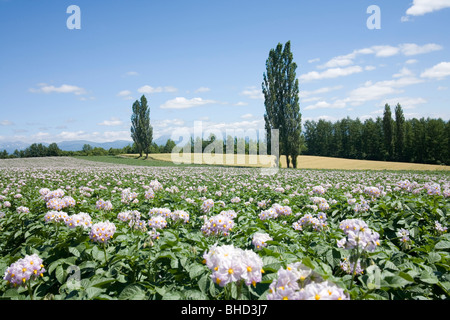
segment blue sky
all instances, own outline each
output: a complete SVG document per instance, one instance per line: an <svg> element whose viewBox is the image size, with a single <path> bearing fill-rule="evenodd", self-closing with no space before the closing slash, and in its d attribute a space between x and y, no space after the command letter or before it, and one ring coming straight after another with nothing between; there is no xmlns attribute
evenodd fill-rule
<svg viewBox="0 0 450 320"><path fill-rule="evenodd" d="M139 0L94 1L34 0L0 0L0 141L53 142L82 139L98 142L130 139L131 104L144 93L149 102L154 137L171 134L175 128L193 128L194 121L203 121L203 128L230 129L264 129L264 101L260 92L268 52L279 43L290 41L300 83L300 109L303 120L321 118L333 121L346 117L365 119L381 116L385 103L402 105L407 118L433 117L449 120L450 66L450 0L349 0L345 1L243 0L238 1L194 0L147 1ZM71 4L80 7L81 29L68 29L66 22L71 15L65 11ZM367 7L377 4L381 14L381 29L369 29Z"/></svg>

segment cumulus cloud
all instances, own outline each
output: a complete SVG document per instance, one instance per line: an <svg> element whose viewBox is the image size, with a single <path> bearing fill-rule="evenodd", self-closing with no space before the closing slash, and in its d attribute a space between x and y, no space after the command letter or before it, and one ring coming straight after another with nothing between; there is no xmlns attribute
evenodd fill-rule
<svg viewBox="0 0 450 320"><path fill-rule="evenodd" d="M77 86L64 84L59 87L56 87L52 85L43 84L39 84L39 88L33 88L29 89L30 92L35 93L43 93L47 94L54 93L71 93L77 95L81 95L86 93L86 90L82 88Z"/></svg>
<svg viewBox="0 0 450 320"><path fill-rule="evenodd" d="M170 93L177 92L178 90L172 86L158 87L155 88L148 85L144 85L138 89L138 92L144 94L163 93Z"/></svg>
<svg viewBox="0 0 450 320"><path fill-rule="evenodd" d="M406 76L398 78L394 78L391 80L380 81L376 82L368 81L362 85L354 89L348 93L347 97L340 99L336 99L330 102L320 99L315 103L305 107L304 110L327 109L338 109L345 108L349 106L359 106L370 101L379 101L395 94L401 94L405 87L423 82L423 80L413 76ZM406 100L404 97L404 102L408 103L410 106L425 102L420 98L416 98L414 101L412 97Z"/></svg>
<svg viewBox="0 0 450 320"><path fill-rule="evenodd" d="M308 73L300 75L299 80L303 82L307 82L317 80L327 79L340 77L362 72L363 68L359 66L349 66L351 67L341 68L331 68L326 70L322 72L312 71Z"/></svg>
<svg viewBox="0 0 450 320"><path fill-rule="evenodd" d="M432 43L427 44L423 45L419 45L414 43L404 43L396 46L386 45L378 45L360 49L355 50L351 53L334 57L328 61L324 64L317 67L321 69L342 67L346 67L354 64L354 60L359 56L364 55L372 55L383 58L394 56L400 54L402 54L406 56L410 56L428 53L435 51L442 50L442 46Z"/></svg>
<svg viewBox="0 0 450 320"><path fill-rule="evenodd" d="M412 5L411 7L407 9L406 14L408 15L417 16L421 16L428 13L441 10L445 8L450 8L450 0L414 0Z"/></svg>
<svg viewBox="0 0 450 320"><path fill-rule="evenodd" d="M405 56L409 56L423 54L429 53L434 51L438 51L443 49L443 47L437 44L432 43L421 46L413 43L406 43L400 45L399 48L401 51Z"/></svg>
<svg viewBox="0 0 450 320"><path fill-rule="evenodd" d="M357 106L369 101L382 99L386 96L403 92L402 88L423 82L424 81L414 77L405 77L397 79L382 81L374 82L368 81L362 86L355 89L350 92L349 97L343 100L353 106Z"/></svg>
<svg viewBox="0 0 450 320"><path fill-rule="evenodd" d="M261 90L254 86L247 87L247 88L241 92L241 96L242 95L246 96L251 99L260 100L264 99L264 96Z"/></svg>
<svg viewBox="0 0 450 320"><path fill-rule="evenodd" d="M306 110L325 109L337 109L344 108L346 107L346 103L344 101L340 100L337 100L331 103L324 101L320 101L314 104L306 106L305 109Z"/></svg>
<svg viewBox="0 0 450 320"><path fill-rule="evenodd" d="M189 126L181 122L176 124L168 122L168 126L161 127L156 125L154 128L154 137L158 138L165 135L170 135L174 140L178 140L181 137L177 136L180 132L187 133L190 135L202 133L205 139L208 137L210 133L217 133L219 138L221 136L225 138L227 134L242 136L247 133L253 133L257 134L259 129L264 131L264 119L244 120L232 122L220 122L210 121L207 116L200 119L200 126L197 121L195 129L194 124ZM166 120L161 120L161 123L166 123Z"/></svg>
<svg viewBox="0 0 450 320"><path fill-rule="evenodd" d="M117 95L117 96L121 97L125 100L131 100L133 99L132 92L128 90L122 90L124 91L120 91Z"/></svg>
<svg viewBox="0 0 450 320"><path fill-rule="evenodd" d="M63 141L84 140L95 142L109 142L117 140L131 140L130 131L115 131L97 132L99 131L93 132L86 132L81 130L79 131L64 131L54 136L46 138L48 142L49 140L57 142Z"/></svg>
<svg viewBox="0 0 450 320"><path fill-rule="evenodd" d="M316 58L308 60L308 63L313 63L321 61L320 60L320 58Z"/></svg>
<svg viewBox="0 0 450 320"><path fill-rule="evenodd" d="M439 80L444 78L448 76L450 76L450 62L442 62L424 71L421 75L422 78L439 79Z"/></svg>
<svg viewBox="0 0 450 320"><path fill-rule="evenodd" d="M200 93L207 92L211 91L211 89L207 87L201 87L199 88L193 92L197 93Z"/></svg>
<svg viewBox="0 0 450 320"><path fill-rule="evenodd" d="M128 90L122 90L124 91L120 91L117 95L121 97L128 96L132 94L132 92Z"/></svg>
<svg viewBox="0 0 450 320"><path fill-rule="evenodd" d="M10 126L14 124L14 123L8 120L1 120L0 122L0 126Z"/></svg>
<svg viewBox="0 0 450 320"><path fill-rule="evenodd" d="M119 126L123 124L123 120L122 122L119 118L114 118L114 117L109 120L106 120L100 123L98 123L98 125L103 126Z"/></svg>
<svg viewBox="0 0 450 320"><path fill-rule="evenodd" d="M405 77L413 76L413 72L407 68L405 67L401 69L399 73L393 75L394 78L398 78Z"/></svg>
<svg viewBox="0 0 450 320"><path fill-rule="evenodd" d="M152 126L155 128L166 128L174 126L180 126L184 125L185 122L183 120L179 119L166 119L162 120L156 120L152 122Z"/></svg>
<svg viewBox="0 0 450 320"><path fill-rule="evenodd" d="M300 98L304 98L315 95L320 94L327 93L336 90L342 89L344 87L341 85L337 85L339 86L329 87L325 87L321 88L311 91L304 91L306 90L300 91L299 96Z"/></svg>
<svg viewBox="0 0 450 320"><path fill-rule="evenodd" d="M406 61L405 64L415 64L419 61L415 59L414 59L410 59Z"/></svg>
<svg viewBox="0 0 450 320"><path fill-rule="evenodd" d="M212 100L205 100L201 98L196 98L188 99L184 97L177 97L177 98L170 100L166 102L159 107L162 109L187 109L204 105L217 103L216 101Z"/></svg>
<svg viewBox="0 0 450 320"><path fill-rule="evenodd" d="M381 100L379 105L385 106L383 105L388 104L391 106L396 106L399 102L402 107L403 110L414 109L418 105L424 104L428 102L427 100L421 97L399 97L395 98L390 98Z"/></svg>
<svg viewBox="0 0 450 320"><path fill-rule="evenodd" d="M224 134L228 131L242 131L255 130L264 129L265 124L264 119L258 119L251 121L247 120L231 122L227 123L221 122L203 122L202 126L204 130L221 130Z"/></svg>

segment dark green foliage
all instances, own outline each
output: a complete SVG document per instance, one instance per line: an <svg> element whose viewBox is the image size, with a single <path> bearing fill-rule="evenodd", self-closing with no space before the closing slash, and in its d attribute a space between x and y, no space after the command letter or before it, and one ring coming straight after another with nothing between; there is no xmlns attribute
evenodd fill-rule
<svg viewBox="0 0 450 320"><path fill-rule="evenodd" d="M394 124L392 118L391 110L389 105L387 104L386 103L383 118L383 132L385 152L384 159L389 161L393 160L394 156Z"/></svg>
<svg viewBox="0 0 450 320"><path fill-rule="evenodd" d="M307 148L306 155L337 157L366 160L393 161L432 164L443 164L450 165L450 121L445 121L441 119L422 118L405 120L400 103L395 108L395 120L392 120L388 109L383 118L378 117L374 120L370 118L362 122L358 119L354 120L347 118L334 122L323 120L314 121L310 120L306 121L304 127L305 144ZM393 132L389 133L392 128Z"/></svg>
<svg viewBox="0 0 450 320"><path fill-rule="evenodd" d="M141 101L136 100L133 104L132 109L131 124L132 122L131 131L131 136L136 146L141 158L143 153L146 153L146 159L149 153L152 142L153 136L153 129L150 123L150 110L148 106L146 97L143 95L140 100Z"/></svg>
<svg viewBox="0 0 450 320"><path fill-rule="evenodd" d="M275 129L279 130L279 138L280 154L286 156L288 168L290 165L290 156L291 158L293 167L297 168L297 157L300 153L302 137L301 136L301 115L299 111L299 87L296 72L297 65L293 60L293 55L291 51L290 40L285 45L283 50L283 46L280 42L275 49L271 49L269 56L266 62L266 73L264 73L264 80L262 84L262 88L265 100L265 104L266 112L264 116L265 122L265 127L267 134L268 148L271 149L271 130Z"/></svg>
<svg viewBox="0 0 450 320"><path fill-rule="evenodd" d="M404 153L405 155L405 119L403 113L403 111L400 104L397 104L396 108L395 109L395 160L399 161L403 161L405 158Z"/></svg>

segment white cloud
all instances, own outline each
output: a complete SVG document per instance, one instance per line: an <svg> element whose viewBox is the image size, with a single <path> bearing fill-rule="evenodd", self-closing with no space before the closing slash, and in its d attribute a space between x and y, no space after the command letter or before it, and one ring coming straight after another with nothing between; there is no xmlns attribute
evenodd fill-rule
<svg viewBox="0 0 450 320"><path fill-rule="evenodd" d="M299 96L300 98L304 98L315 95L319 94L326 93L336 90L342 89L344 87L341 85L337 85L339 86L329 87L325 87L321 88L311 91L300 91Z"/></svg>
<svg viewBox="0 0 450 320"><path fill-rule="evenodd" d="M263 96L262 90L258 89L254 86L250 87L248 87L244 90L240 94L249 97L250 99L261 100L259 99L264 99L264 94Z"/></svg>
<svg viewBox="0 0 450 320"><path fill-rule="evenodd" d="M119 120L121 119L115 118L114 117L109 120L106 120L100 123L98 123L98 125L103 126L119 126L123 124L123 121Z"/></svg>
<svg viewBox="0 0 450 320"><path fill-rule="evenodd" d="M246 120L227 123L207 122L202 124L203 131L210 130L220 130L225 134L227 130L231 131L233 130L237 131L239 130L243 131L254 130L264 129L265 124L264 119L254 120L250 121Z"/></svg>
<svg viewBox="0 0 450 320"><path fill-rule="evenodd" d="M209 104L217 103L216 101L212 100L205 100L201 98L197 98L187 99L183 97L177 97L177 98L170 100L166 102L162 105L159 107L162 109L187 109L189 108L201 106Z"/></svg>
<svg viewBox="0 0 450 320"><path fill-rule="evenodd" d="M318 97L302 98L300 97L302 103L312 102L317 101L323 100L323 98L322 97Z"/></svg>
<svg viewBox="0 0 450 320"><path fill-rule="evenodd" d="M312 117L306 117L301 119L304 121L315 121L322 120L334 122L340 119L337 118L332 116L326 115L320 115L322 116Z"/></svg>
<svg viewBox="0 0 450 320"><path fill-rule="evenodd" d="M252 133L253 129L256 134L258 130L264 130L264 120L262 119L237 121L228 123L222 122L217 122L209 121L209 117L202 117L197 120L201 121L201 133L207 137L211 132L219 132L225 137L227 133L231 134L233 133L238 136L242 134L248 133ZM154 137L157 138L166 135L172 135L178 129L184 130L190 134L199 133L198 131L194 132L194 126L181 125L179 126L170 126L161 128L159 127L155 127L154 132ZM180 137L174 137L176 141ZM196 130L199 130L198 126Z"/></svg>
<svg viewBox="0 0 450 320"><path fill-rule="evenodd" d="M418 62L418 60L414 59L410 59L406 61L405 64L414 64Z"/></svg>
<svg viewBox="0 0 450 320"><path fill-rule="evenodd" d="M361 55L365 55L372 54L378 57L387 57L398 54L400 49L396 47L385 45L377 45L379 46L374 46L366 48L355 50L349 54L337 56L331 59L327 62L319 67L321 69L329 68L344 67L352 65L357 56Z"/></svg>
<svg viewBox="0 0 450 320"><path fill-rule="evenodd" d="M8 120L3 120L1 121L0 122L0 126L10 126L14 124L14 123Z"/></svg>
<svg viewBox="0 0 450 320"><path fill-rule="evenodd" d="M412 6L406 11L406 15L419 16L436 11L446 8L450 8L450 0L414 0Z"/></svg>
<svg viewBox="0 0 450 320"><path fill-rule="evenodd" d="M341 100L337 100L332 103L329 103L325 101L320 101L315 104L306 106L304 109L305 110L325 109L337 109L344 108L346 107L346 103L343 101Z"/></svg>
<svg viewBox="0 0 450 320"><path fill-rule="evenodd" d="M161 87L157 87L155 88L148 85L147 85L140 87L138 90L138 92L144 94L163 93L170 93L179 91L175 88L170 86Z"/></svg>
<svg viewBox="0 0 450 320"><path fill-rule="evenodd" d="M117 140L127 140L131 141L130 131L117 131L95 132L86 132L81 130L79 131L64 131L54 136L50 136L46 138L46 141L56 142L78 140L85 140L95 142L109 142Z"/></svg>
<svg viewBox="0 0 450 320"><path fill-rule="evenodd" d="M117 95L121 97L128 96L132 94L132 92L128 90L122 90L124 91L120 91Z"/></svg>
<svg viewBox="0 0 450 320"><path fill-rule="evenodd" d="M365 53L372 53L377 57L388 57L396 55L400 52L400 48L387 45L382 45L380 46L374 46L368 49L365 49L368 51Z"/></svg>
<svg viewBox="0 0 450 320"><path fill-rule="evenodd" d="M300 81L305 82L310 82L308 81L327 79L340 77L362 72L363 68L359 66L350 66L352 67L340 68L334 68L328 69L322 72L313 71L302 75L299 78Z"/></svg>
<svg viewBox="0 0 450 320"><path fill-rule="evenodd" d="M135 76L139 75L139 73L134 71L130 71L125 74L128 76Z"/></svg>
<svg viewBox="0 0 450 320"><path fill-rule="evenodd" d="M419 97L415 98L409 97L400 97L396 98L390 98L382 100L379 105L385 106L383 105L388 104L391 106L396 106L399 102L403 110L414 109L418 105L427 103L428 101L423 98Z"/></svg>
<svg viewBox="0 0 450 320"><path fill-rule="evenodd" d="M351 91L349 97L343 100L347 103L349 103L353 106L357 106L369 101L382 99L386 96L403 92L402 88L410 85L417 84L424 81L413 77L404 77L392 80L381 81L374 83L370 81L367 82L362 86Z"/></svg>
<svg viewBox="0 0 450 320"><path fill-rule="evenodd" d="M211 91L211 89L207 87L201 87L199 88L193 92L197 93L200 93L207 92Z"/></svg>
<svg viewBox="0 0 450 320"><path fill-rule="evenodd" d="M373 83L372 81L368 81L363 85L351 91L348 96L342 99L337 99L330 102L323 100L321 100L314 104L309 105L303 110L328 109L334 109L345 108L349 106L360 106L367 102L372 101L387 99L386 97L395 94L399 94L403 92L403 88L405 87L423 82L424 80L411 76L406 76L401 78L396 78L392 80L380 81ZM403 98L403 101L411 106L425 102L420 98Z"/></svg>
<svg viewBox="0 0 450 320"><path fill-rule="evenodd" d="M413 76L413 72L407 68L405 67L401 69L399 73L393 75L394 78L408 77Z"/></svg>
<svg viewBox="0 0 450 320"><path fill-rule="evenodd" d="M424 71L421 75L422 79L423 78L442 79L448 76L450 76L450 62L442 62Z"/></svg>
<svg viewBox="0 0 450 320"><path fill-rule="evenodd" d="M308 60L308 63L313 63L321 61L320 60L320 58L314 58L316 59L312 59Z"/></svg>
<svg viewBox="0 0 450 320"><path fill-rule="evenodd" d="M240 117L243 119L248 119L253 117L253 114L247 113L249 114L245 114Z"/></svg>
<svg viewBox="0 0 450 320"><path fill-rule="evenodd" d="M132 92L128 90L122 90L124 91L120 91L117 95L117 96L121 97L125 100L133 100Z"/></svg>
<svg viewBox="0 0 450 320"><path fill-rule="evenodd" d="M335 57L329 60L329 61L322 65L318 66L319 69L333 68L340 67L345 67L353 64L353 60L355 59L356 55L355 53L350 53L352 54L343 55Z"/></svg>
<svg viewBox="0 0 450 320"><path fill-rule="evenodd" d="M439 50L442 50L442 46L433 43L422 45L423 46L413 43L404 43L396 46L386 45L378 45L356 50L348 54L334 57L324 64L317 67L320 69L334 68L341 67L347 67L353 65L356 58L361 55L368 55L370 54L375 56L384 58L402 54L406 56L410 56L427 53Z"/></svg>
<svg viewBox="0 0 450 320"><path fill-rule="evenodd" d="M184 125L185 122L183 120L179 119L167 119L163 120L158 120L152 121L152 126L156 128L167 128L173 126L180 126Z"/></svg>
<svg viewBox="0 0 450 320"><path fill-rule="evenodd" d="M235 106L246 106L249 104L245 102L238 102L233 105Z"/></svg>
<svg viewBox="0 0 450 320"><path fill-rule="evenodd" d="M77 86L64 84L59 87L57 87L50 85L43 84L39 84L40 88L37 89L33 88L29 89L30 92L37 93L43 93L47 94L54 93L72 93L76 95L81 95L86 93L85 89L81 88Z"/></svg>
<svg viewBox="0 0 450 320"><path fill-rule="evenodd" d="M432 43L421 46L418 45L413 43L404 43L406 44L401 44L399 47L401 51L405 56L409 56L429 53L434 51L438 51L443 49L443 47L437 44Z"/></svg>

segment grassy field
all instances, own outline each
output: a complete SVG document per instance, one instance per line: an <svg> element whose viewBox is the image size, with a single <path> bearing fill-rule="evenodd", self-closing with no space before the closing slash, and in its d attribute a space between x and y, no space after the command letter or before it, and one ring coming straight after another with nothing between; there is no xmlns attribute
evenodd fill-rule
<svg viewBox="0 0 450 320"><path fill-rule="evenodd" d="M415 170L446 171L450 170L450 166L394 162L375 161L335 158L312 156L298 156L298 168L303 169L334 169L357 170ZM190 154L191 163L199 165L221 165L232 166L255 167L268 167L270 163L273 163L273 159L269 156L239 155L234 155L229 158L225 155L213 157L204 154L202 159L198 155ZM166 165L174 165L171 154L155 154L149 155L149 159L144 161L141 159L134 159L138 156L129 154L122 156L124 161L136 161L140 163L147 161L150 163L166 163ZM281 155L280 160L282 167L286 168L286 158Z"/></svg>
<svg viewBox="0 0 450 320"><path fill-rule="evenodd" d="M172 166L177 165L167 160L159 160L150 158L146 159L141 158L137 159L137 156L105 156L75 156L72 158L83 160L99 162L106 163L126 165L136 166L163 167Z"/></svg>

